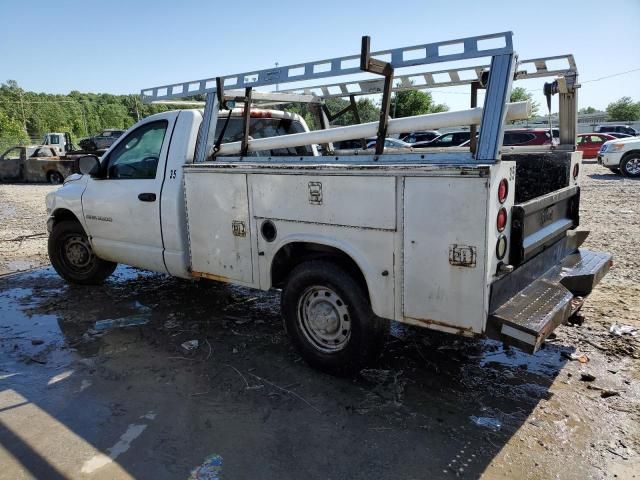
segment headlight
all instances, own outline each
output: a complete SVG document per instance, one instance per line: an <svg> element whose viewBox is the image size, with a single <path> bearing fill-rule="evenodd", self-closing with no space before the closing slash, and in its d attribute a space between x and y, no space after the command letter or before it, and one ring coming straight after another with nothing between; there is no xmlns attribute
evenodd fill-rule
<svg viewBox="0 0 640 480"><path fill-rule="evenodd" d="M609 149L610 150L616 152L623 150L624 150L625 146L625 144L610 144Z"/></svg>

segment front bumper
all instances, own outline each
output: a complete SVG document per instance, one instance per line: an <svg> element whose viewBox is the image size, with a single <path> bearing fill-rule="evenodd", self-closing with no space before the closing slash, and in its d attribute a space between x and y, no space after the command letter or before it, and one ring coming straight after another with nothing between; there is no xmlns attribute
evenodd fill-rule
<svg viewBox="0 0 640 480"><path fill-rule="evenodd" d="M624 152L608 152L600 153L599 151L597 158L597 163L608 168L619 168L620 161Z"/></svg>
<svg viewBox="0 0 640 480"><path fill-rule="evenodd" d="M612 256L608 253L577 248L584 240L589 232L571 232L567 237L548 250L540 254L511 273L493 283L491 294L491 310L487 330L487 335L518 347L530 353L536 353L546 338L555 328L569 319L581 305L581 298L587 296L608 271L612 263Z"/></svg>

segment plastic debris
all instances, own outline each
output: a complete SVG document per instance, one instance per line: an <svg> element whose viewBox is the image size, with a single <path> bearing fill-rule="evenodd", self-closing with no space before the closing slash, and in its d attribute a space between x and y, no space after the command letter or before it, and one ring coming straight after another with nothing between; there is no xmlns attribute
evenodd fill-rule
<svg viewBox="0 0 640 480"><path fill-rule="evenodd" d="M573 361L578 361L583 364L585 364L589 362L589 358L586 354L582 353L574 353L562 352L561 355L562 356Z"/></svg>
<svg viewBox="0 0 640 480"><path fill-rule="evenodd" d="M470 420L476 425L481 427L488 428L493 431L498 431L501 429L502 425L500 420L495 418L489 417L483 417L469 416Z"/></svg>
<svg viewBox="0 0 640 480"><path fill-rule="evenodd" d="M188 351L191 351L197 349L199 345L199 340L195 339L193 340L186 341L181 344L182 348Z"/></svg>
<svg viewBox="0 0 640 480"><path fill-rule="evenodd" d="M632 326L628 325L619 325L615 324L610 327L610 333L617 336L628 335L636 336L638 332L638 329Z"/></svg>
<svg viewBox="0 0 640 480"><path fill-rule="evenodd" d="M147 324L149 321L149 316L146 314L139 315L134 315L127 317L112 319L100 320L95 323L94 330L98 332L114 328L119 328L131 326L135 326Z"/></svg>
<svg viewBox="0 0 640 480"><path fill-rule="evenodd" d="M219 455L211 455L206 458L202 465L192 470L189 477L189 480L221 480L223 458Z"/></svg>

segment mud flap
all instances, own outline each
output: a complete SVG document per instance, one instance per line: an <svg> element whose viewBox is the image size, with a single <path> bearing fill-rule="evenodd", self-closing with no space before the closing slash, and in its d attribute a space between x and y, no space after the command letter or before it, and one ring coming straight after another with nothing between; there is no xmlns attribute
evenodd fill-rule
<svg viewBox="0 0 640 480"><path fill-rule="evenodd" d="M572 302L575 296L587 296L610 268L612 256L603 252L595 252L579 248L575 253L568 255L560 262L499 306L490 314L487 335L493 337L520 348L529 353L535 353L540 347L547 336L559 325L567 321L574 311L574 306L580 302Z"/></svg>

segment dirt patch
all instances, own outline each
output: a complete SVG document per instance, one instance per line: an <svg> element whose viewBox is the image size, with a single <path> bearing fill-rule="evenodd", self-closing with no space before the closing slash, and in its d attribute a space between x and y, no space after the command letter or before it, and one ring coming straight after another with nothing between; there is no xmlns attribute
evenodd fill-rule
<svg viewBox="0 0 640 480"><path fill-rule="evenodd" d="M46 246L47 239L45 198L46 194L56 189L55 185L4 184L0 184L0 275L12 272L26 270L49 263Z"/></svg>

